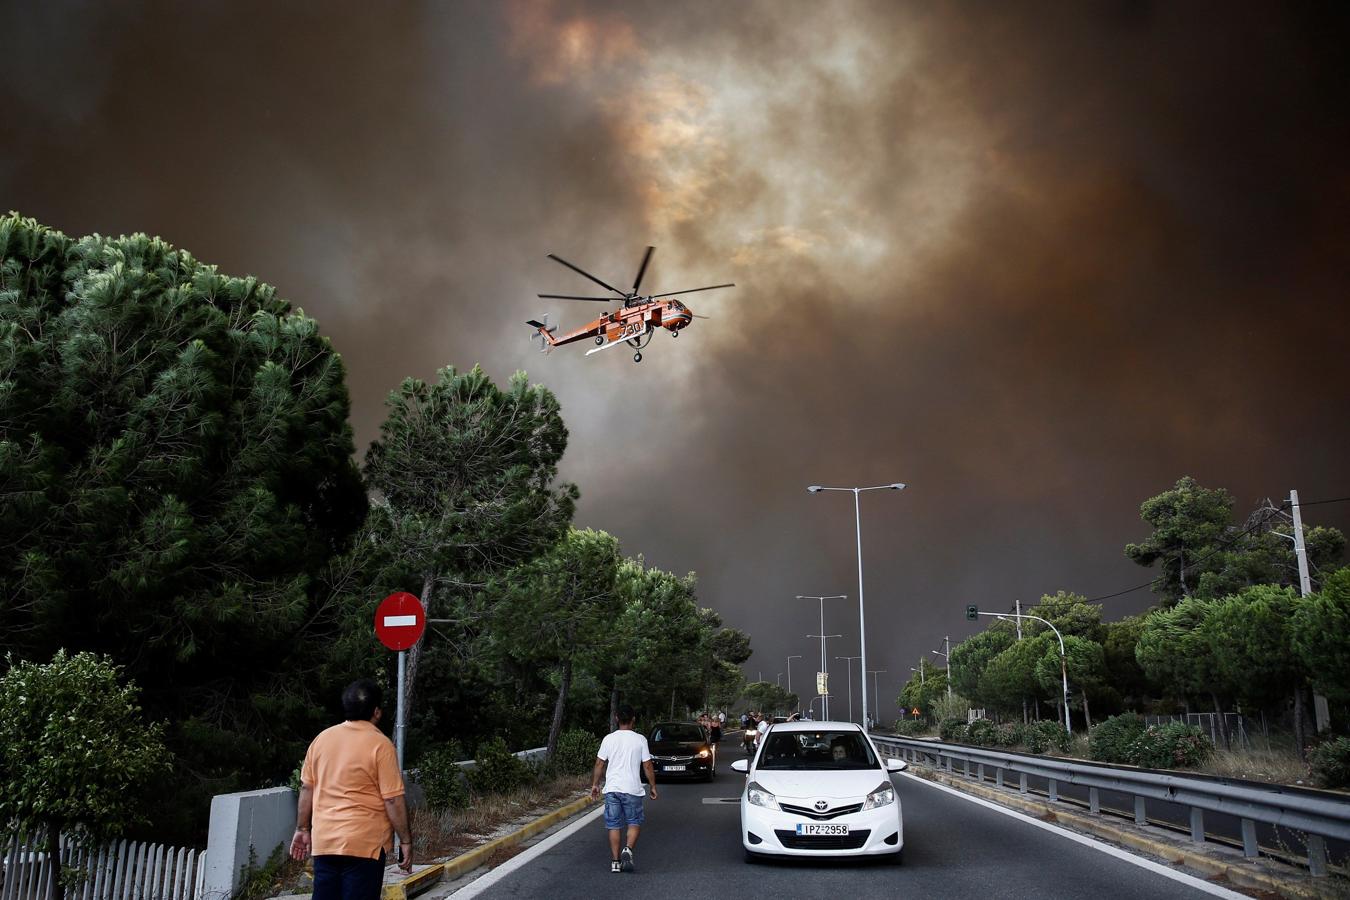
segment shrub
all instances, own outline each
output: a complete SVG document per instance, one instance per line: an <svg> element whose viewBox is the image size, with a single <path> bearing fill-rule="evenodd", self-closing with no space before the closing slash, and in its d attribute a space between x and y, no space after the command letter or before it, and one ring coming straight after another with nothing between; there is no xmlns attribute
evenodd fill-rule
<svg viewBox="0 0 1350 900"><path fill-rule="evenodd" d="M522 786L531 778L532 773L528 765L510 753L504 740L500 737L495 737L479 746L475 759L475 765L467 774L469 786L477 794L506 794Z"/></svg>
<svg viewBox="0 0 1350 900"><path fill-rule="evenodd" d="M1024 745L1029 752L1039 754L1051 749L1063 752L1067 750L1071 742L1071 737L1060 723L1049 720L1044 720L1037 722L1031 723L1024 727L1022 736Z"/></svg>
<svg viewBox="0 0 1350 900"><path fill-rule="evenodd" d="M1310 769L1312 776L1318 785L1329 788L1339 788L1350 787L1350 738L1341 737L1326 741L1315 748L1310 756Z"/></svg>
<svg viewBox="0 0 1350 900"><path fill-rule="evenodd" d="M894 733L898 735L909 736L918 736L926 734L930 727L927 722L923 720L907 719L901 719L896 721L894 728Z"/></svg>
<svg viewBox="0 0 1350 900"><path fill-rule="evenodd" d="M993 722L987 719L976 719L968 725L966 730L967 738L970 743L985 747L994 746L996 740L997 728Z"/></svg>
<svg viewBox="0 0 1350 900"><path fill-rule="evenodd" d="M468 806L469 798L464 773L456 763L464 758L464 751L458 741L452 741L423 755L420 761L417 782L423 791L427 808L439 812L451 809L462 809Z"/></svg>
<svg viewBox="0 0 1350 900"><path fill-rule="evenodd" d="M1205 761L1212 753L1214 748L1209 739L1197 727L1178 722L1157 726L1149 726L1131 744L1129 750L1129 761L1136 765L1152 768L1179 768L1194 767Z"/></svg>
<svg viewBox="0 0 1350 900"><path fill-rule="evenodd" d="M961 723L966 723L970 704L967 699L958 694L954 694L950 696L941 695L931 701L930 705L933 716L939 723L949 719L959 719Z"/></svg>
<svg viewBox="0 0 1350 900"><path fill-rule="evenodd" d="M1131 747L1146 728L1144 718L1134 713L1126 713L1109 718L1092 729L1089 736L1090 759L1111 763L1131 763Z"/></svg>
<svg viewBox="0 0 1350 900"><path fill-rule="evenodd" d="M1023 736L1023 726L1019 723L1004 723L997 726L994 737L994 745L1001 747L1012 747L1022 742Z"/></svg>
<svg viewBox="0 0 1350 900"><path fill-rule="evenodd" d="M947 742L965 742L968 738L968 727L965 719L953 718L942 719L939 729L940 740Z"/></svg>
<svg viewBox="0 0 1350 900"><path fill-rule="evenodd" d="M579 729L571 729L560 734L553 758L549 761L548 770L549 775L578 775L590 772L594 767L600 740L589 732Z"/></svg>

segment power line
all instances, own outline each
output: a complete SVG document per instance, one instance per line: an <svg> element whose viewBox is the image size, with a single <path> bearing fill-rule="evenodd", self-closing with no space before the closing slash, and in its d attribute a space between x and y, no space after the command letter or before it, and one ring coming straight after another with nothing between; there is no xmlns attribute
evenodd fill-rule
<svg viewBox="0 0 1350 900"><path fill-rule="evenodd" d="M1192 561L1192 566L1197 566L1206 561L1217 553L1230 548L1234 542L1263 526L1270 520L1268 516L1242 531L1227 538L1222 546L1216 546L1207 553ZM1153 586L1156 579L1112 593L1091 598L1085 601L1089 603L1100 602L1129 594ZM1300 507L1350 502L1350 497L1343 497L1299 502ZM1286 499L1277 507L1272 506L1263 508L1269 513L1282 512L1291 505Z"/></svg>

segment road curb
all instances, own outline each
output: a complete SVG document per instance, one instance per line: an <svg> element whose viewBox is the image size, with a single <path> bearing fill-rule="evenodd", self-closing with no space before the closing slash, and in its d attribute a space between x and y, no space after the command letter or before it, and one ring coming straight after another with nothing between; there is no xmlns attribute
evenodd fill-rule
<svg viewBox="0 0 1350 900"><path fill-rule="evenodd" d="M1186 866L1214 880L1222 879L1233 885L1273 893L1291 900L1314 900L1344 894L1337 890L1336 879L1315 879L1281 863L1264 859L1258 862L1239 856L1229 860L1223 856L1237 851L1215 846L1207 853L1148 832L1153 826L1137 826L1079 812L1062 804L1054 804L983 784L973 783L948 773L922 770L912 764L909 771L916 776L1027 813L1043 820L1058 822L1119 845L1150 854L1173 864Z"/></svg>
<svg viewBox="0 0 1350 900"><path fill-rule="evenodd" d="M488 842L443 863L432 865L398 882L384 885L382 900L406 900L416 891L447 876L453 879L463 875L483 865L499 850L517 845L564 820L577 814L596 802L588 796L571 802L530 822L518 830Z"/></svg>

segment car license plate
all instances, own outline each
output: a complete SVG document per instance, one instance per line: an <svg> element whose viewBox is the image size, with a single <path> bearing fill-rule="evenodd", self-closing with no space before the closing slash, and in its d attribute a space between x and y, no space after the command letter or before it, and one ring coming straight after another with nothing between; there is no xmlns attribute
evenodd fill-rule
<svg viewBox="0 0 1350 900"><path fill-rule="evenodd" d="M846 824L805 823L797 823L796 828L796 834L800 836L848 836L850 827Z"/></svg>
<svg viewBox="0 0 1350 900"><path fill-rule="evenodd" d="M662 770L669 772L682 772L686 771L686 765L665 765Z"/></svg>

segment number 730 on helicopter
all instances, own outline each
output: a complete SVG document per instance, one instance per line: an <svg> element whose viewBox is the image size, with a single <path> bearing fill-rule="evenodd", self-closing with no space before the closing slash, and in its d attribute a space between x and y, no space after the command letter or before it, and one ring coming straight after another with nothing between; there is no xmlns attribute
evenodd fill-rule
<svg viewBox="0 0 1350 900"><path fill-rule="evenodd" d="M631 290L621 291L553 253L547 256L614 294L602 297L550 294L537 294L541 298L613 303L617 304L615 311L605 311L597 318L583 326L560 335L556 334L558 326L547 325L548 315L543 315L543 321L530 320L526 323L537 330L531 339L539 338L542 351L547 352L556 347L590 339L597 345L587 352L586 356L623 344L633 347L633 362L641 362L642 352L659 329L667 329L674 338L696 318L709 318L696 315L679 300L669 299L678 295L735 286L731 283L649 295L640 295L640 285L655 248L648 245Z"/></svg>

